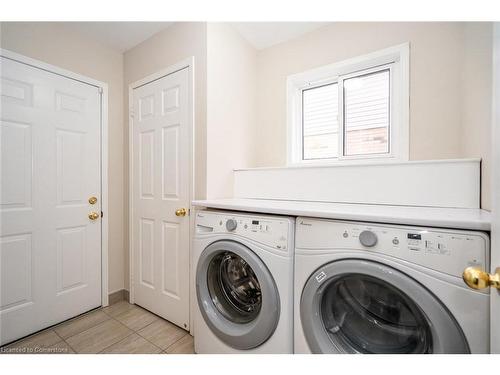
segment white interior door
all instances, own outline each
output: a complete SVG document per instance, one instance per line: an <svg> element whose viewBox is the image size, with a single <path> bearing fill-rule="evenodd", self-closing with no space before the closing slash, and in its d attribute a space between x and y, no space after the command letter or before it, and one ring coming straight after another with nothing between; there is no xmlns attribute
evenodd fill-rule
<svg viewBox="0 0 500 375"><path fill-rule="evenodd" d="M190 97L189 82L189 70L186 68L139 87L133 90L133 178L132 182L133 208L132 220L133 232L133 290L134 302L185 329L189 329L189 222L188 213L184 216L176 216L176 210L190 208L190 142L191 138L189 108Z"/></svg>
<svg viewBox="0 0 500 375"><path fill-rule="evenodd" d="M493 118L492 127L493 132L492 137L493 169L492 194L493 201L492 214L491 251L491 271L492 275L497 270L500 275L500 146L500 49L500 23L494 23L493 54L493 75L494 79L493 86ZM500 289L496 289L491 288L491 300L490 323L491 330L490 334L491 352L500 354L500 316Z"/></svg>
<svg viewBox="0 0 500 375"><path fill-rule="evenodd" d="M0 341L4 344L84 312L101 305L101 236L100 213L100 94L98 88L75 80L2 57L1 62L1 91L0 136L1 140L0 229ZM95 220L90 220L88 215L92 210L100 214ZM93 195L98 202L92 206L87 199Z"/></svg>

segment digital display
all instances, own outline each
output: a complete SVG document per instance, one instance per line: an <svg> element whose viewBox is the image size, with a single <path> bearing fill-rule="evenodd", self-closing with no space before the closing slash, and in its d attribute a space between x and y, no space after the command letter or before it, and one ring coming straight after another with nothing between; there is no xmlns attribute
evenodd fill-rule
<svg viewBox="0 0 500 375"><path fill-rule="evenodd" d="M259 221L257 220L252 220L252 225L259 225Z"/></svg>
<svg viewBox="0 0 500 375"><path fill-rule="evenodd" d="M409 238L407 239L420 240L421 240L421 235L419 234L408 233L407 237Z"/></svg>

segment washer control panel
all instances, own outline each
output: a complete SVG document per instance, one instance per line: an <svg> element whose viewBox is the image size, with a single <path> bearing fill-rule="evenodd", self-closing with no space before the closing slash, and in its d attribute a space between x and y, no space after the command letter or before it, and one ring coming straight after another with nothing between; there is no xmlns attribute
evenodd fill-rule
<svg viewBox="0 0 500 375"><path fill-rule="evenodd" d="M232 234L247 238L261 243L271 247L280 252L294 252L292 247L294 231L293 219L285 218L262 216L250 216L237 214L223 213L208 211L199 211L196 216L196 234Z"/></svg>
<svg viewBox="0 0 500 375"><path fill-rule="evenodd" d="M486 270L489 266L489 236L483 232L454 230L432 228L383 225L375 224L343 222L317 219L297 218L296 239L296 248L300 251L335 251L358 250L382 254L401 259L452 275L461 277L463 270L470 266L479 267Z"/></svg>

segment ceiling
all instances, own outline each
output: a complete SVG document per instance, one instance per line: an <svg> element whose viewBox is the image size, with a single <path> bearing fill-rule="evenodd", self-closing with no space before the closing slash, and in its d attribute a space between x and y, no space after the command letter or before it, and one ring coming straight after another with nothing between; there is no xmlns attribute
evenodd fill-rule
<svg viewBox="0 0 500 375"><path fill-rule="evenodd" d="M329 23L323 22L243 22L239 23L232 23L232 24L246 40L259 50L296 38L304 34L324 26Z"/></svg>
<svg viewBox="0 0 500 375"><path fill-rule="evenodd" d="M63 22L65 26L87 36L121 52L124 52L134 47L158 32L172 25L174 22ZM328 24L324 22L240 22L231 24L244 38L258 50L262 49L293 39Z"/></svg>
<svg viewBox="0 0 500 375"><path fill-rule="evenodd" d="M65 26L87 36L121 52L124 52L134 47L158 32L172 25L174 22L64 22Z"/></svg>

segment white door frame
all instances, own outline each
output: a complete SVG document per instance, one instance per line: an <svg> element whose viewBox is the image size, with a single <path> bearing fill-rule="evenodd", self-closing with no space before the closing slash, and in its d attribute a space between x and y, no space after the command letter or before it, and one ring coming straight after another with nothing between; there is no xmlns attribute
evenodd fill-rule
<svg viewBox="0 0 500 375"><path fill-rule="evenodd" d="M189 174L190 178L189 185L189 215L190 219L189 232L189 259L191 259L192 249L191 239L192 227L191 203L193 199L194 195L195 177L194 173L195 169L194 146L195 123L194 102L194 56L181 61L135 82L129 84L129 184L129 297L130 303L134 303L135 299L133 280L134 273L133 220L134 211L133 190L133 131L134 127L133 108L133 90L139 87L174 73L183 69L188 68L188 72L189 82L188 86L190 91L189 94L188 114L189 118L188 132L190 149L189 150L189 161L190 169ZM190 291L188 299L191 311L192 288L190 287ZM191 281L192 267L190 260L189 279ZM190 321L190 328L192 326Z"/></svg>
<svg viewBox="0 0 500 375"><path fill-rule="evenodd" d="M497 146L500 142L500 105L498 102L500 98L500 68L497 66L500 61L500 23L494 21L493 26L493 59L492 102L492 140L491 144L492 150L492 161L491 165L492 171L491 191L492 197L491 249L491 263L490 272L494 273L496 268L500 266L500 169L500 151ZM500 310L500 291L491 288L490 293L491 298L490 315L490 348L491 353L500 354L500 339L499 335L493 335L500 331L500 323L498 320L498 314Z"/></svg>
<svg viewBox="0 0 500 375"><path fill-rule="evenodd" d="M108 84L65 69L35 59L4 49L0 49L0 56L43 70L71 79L97 87L101 95L101 118L100 122L101 132L101 163L100 167L101 181L101 210L104 214L101 218L101 305L104 307L109 305L108 286L108 232L109 228L108 223L108 124Z"/></svg>

